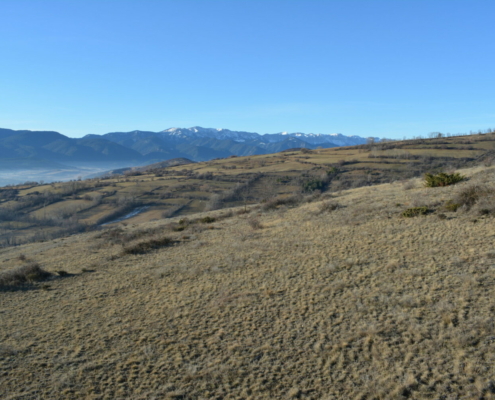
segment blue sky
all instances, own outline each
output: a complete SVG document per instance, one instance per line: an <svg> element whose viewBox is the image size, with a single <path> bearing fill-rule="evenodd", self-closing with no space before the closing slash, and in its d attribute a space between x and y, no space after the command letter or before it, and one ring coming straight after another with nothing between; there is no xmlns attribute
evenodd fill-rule
<svg viewBox="0 0 495 400"><path fill-rule="evenodd" d="M495 127L495 30L493 24L495 1L415 0L242 1L188 0L166 1L86 0L44 1L0 0L0 127L15 129L55 130L72 137L116 131L146 130L157 131L172 127L200 126L269 133L290 131L401 138L427 134L434 131L455 133Z"/></svg>

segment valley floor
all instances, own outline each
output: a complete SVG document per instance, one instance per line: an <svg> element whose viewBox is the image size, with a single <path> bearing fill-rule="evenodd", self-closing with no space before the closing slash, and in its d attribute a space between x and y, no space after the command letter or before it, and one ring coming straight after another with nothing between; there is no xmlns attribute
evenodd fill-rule
<svg viewBox="0 0 495 400"><path fill-rule="evenodd" d="M401 211L416 204L438 209L468 182L445 188L424 189L417 180L413 189L399 183L349 190L293 208L280 207L269 212L258 209L208 224L192 224L183 231L170 230L165 220L123 227L125 233L147 228L155 236L168 235L175 244L143 254L126 254L120 244L112 244L110 235L93 233L0 250L0 272L21 265L20 254L41 264L49 272L64 270L71 274L25 290L0 292L0 398L7 399L395 399L495 399L495 227L493 217L482 217L469 211L446 212L443 219L436 214L403 219ZM492 170L472 180L493 180Z"/></svg>

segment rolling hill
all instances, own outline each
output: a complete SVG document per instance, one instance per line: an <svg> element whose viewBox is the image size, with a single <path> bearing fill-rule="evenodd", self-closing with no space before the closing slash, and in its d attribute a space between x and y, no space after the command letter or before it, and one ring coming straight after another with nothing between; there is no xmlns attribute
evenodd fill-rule
<svg viewBox="0 0 495 400"><path fill-rule="evenodd" d="M315 150L296 150L279 154L242 157L143 171L130 176L61 184L3 189L1 209L16 209L32 217L9 222L26 231L36 218L64 213L64 220L99 218L126 198L150 206L144 213L105 228L53 240L39 233L38 242L4 248L0 252L0 397L12 399L78 399L82 398L191 399L221 398L258 399L495 399L495 326L492 306L495 293L494 215L495 171L492 162L495 140L494 134L455 138L400 142L379 145ZM453 186L425 188L420 174L456 168L465 179ZM164 218L160 214L184 200L176 218ZM204 197L212 205L235 206L227 210L205 211ZM314 189L314 184L325 179L326 188ZM413 218L408 210L424 210Z"/></svg>
<svg viewBox="0 0 495 400"><path fill-rule="evenodd" d="M180 215L186 216L207 210L268 202L279 196L290 197L322 192L333 193L348 189L410 179L428 172L446 171L491 163L495 156L495 136L491 134L390 142L382 142L350 147L339 147L312 150L301 148L265 155L235 156L203 162L193 163L188 159L179 159L174 166L160 162L144 168L121 168L113 175L85 180L38 185L33 182L23 185L0 188L0 245L20 244L29 241L43 240L75 232L93 229L129 214L134 215L129 221L143 222Z"/></svg>

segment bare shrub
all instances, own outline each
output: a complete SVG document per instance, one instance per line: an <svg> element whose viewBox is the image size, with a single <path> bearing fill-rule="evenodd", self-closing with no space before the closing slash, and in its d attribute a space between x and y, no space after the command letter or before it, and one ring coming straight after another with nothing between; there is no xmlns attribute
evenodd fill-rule
<svg viewBox="0 0 495 400"><path fill-rule="evenodd" d="M291 205L293 206L299 204L302 200L302 196L298 195L292 195L290 196L278 196L265 202L262 207L262 210L267 211L276 209L278 206L283 205Z"/></svg>
<svg viewBox="0 0 495 400"><path fill-rule="evenodd" d="M206 216L202 218L201 217L200 222L203 223L207 224L215 222L216 220L214 217Z"/></svg>
<svg viewBox="0 0 495 400"><path fill-rule="evenodd" d="M415 217L421 215L426 215L432 211L425 206L422 207L415 207L407 209L406 210L402 212L402 216L408 218Z"/></svg>
<svg viewBox="0 0 495 400"><path fill-rule="evenodd" d="M317 190L315 190L311 195L305 196L303 200L304 200L305 203L312 203L312 202L320 200L321 196L321 191Z"/></svg>
<svg viewBox="0 0 495 400"><path fill-rule="evenodd" d="M480 198L476 204L476 208L479 213L479 214L484 215L495 214L495 200L494 196L487 196Z"/></svg>
<svg viewBox="0 0 495 400"><path fill-rule="evenodd" d="M406 190L410 190L415 188L416 186L414 180L410 179L410 180L405 181L403 185L403 189Z"/></svg>
<svg viewBox="0 0 495 400"><path fill-rule="evenodd" d="M115 228L108 229L99 234L94 237L100 239L105 239L105 241L114 244L119 244L124 245L132 241L148 236L152 236L158 233L164 229L159 227L153 228L141 229L128 232L119 227Z"/></svg>
<svg viewBox="0 0 495 400"><path fill-rule="evenodd" d="M39 264L34 262L28 264L9 271L7 271L0 273L0 289L7 289L34 282L42 281L48 279L52 274L42 269Z"/></svg>
<svg viewBox="0 0 495 400"><path fill-rule="evenodd" d="M177 232L181 232L187 229L189 225L189 221L180 223L180 222L184 220L182 218L179 222L179 223L171 223L167 225L167 228L172 231Z"/></svg>
<svg viewBox="0 0 495 400"><path fill-rule="evenodd" d="M230 218L234 216L234 211L231 209L230 209L218 215L217 218L219 220L226 219Z"/></svg>
<svg viewBox="0 0 495 400"><path fill-rule="evenodd" d="M252 217L247 220L247 221L250 227L255 230L264 228L259 218L253 217Z"/></svg>
<svg viewBox="0 0 495 400"><path fill-rule="evenodd" d="M222 197L218 194L213 194L210 198L205 207L205 211L212 211L221 208L222 202Z"/></svg>
<svg viewBox="0 0 495 400"><path fill-rule="evenodd" d="M320 203L318 210L318 214L321 214L326 212L330 212L336 210L342 206L338 203L333 201L324 201Z"/></svg>
<svg viewBox="0 0 495 400"><path fill-rule="evenodd" d="M456 212L460 206L460 204L456 203L451 200L450 200L446 202L444 206L445 210L451 212Z"/></svg>
<svg viewBox="0 0 495 400"><path fill-rule="evenodd" d="M169 246L174 243L170 238L166 237L156 239L152 239L134 244L128 246L124 246L123 250L124 254L144 254L150 251L164 247Z"/></svg>
<svg viewBox="0 0 495 400"><path fill-rule="evenodd" d="M494 159L494 157L488 156L483 159L482 163L485 167L489 167L493 165Z"/></svg>
<svg viewBox="0 0 495 400"><path fill-rule="evenodd" d="M469 210L471 208L482 198L487 197L493 194L493 189L486 187L488 186L477 184L473 184L464 187L457 192L455 199L455 203L465 207Z"/></svg>

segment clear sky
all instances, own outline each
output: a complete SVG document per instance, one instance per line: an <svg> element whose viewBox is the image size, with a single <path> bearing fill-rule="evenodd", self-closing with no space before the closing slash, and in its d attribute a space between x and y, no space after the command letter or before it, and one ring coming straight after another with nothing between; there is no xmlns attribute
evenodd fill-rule
<svg viewBox="0 0 495 400"><path fill-rule="evenodd" d="M186 0L167 1L85 0L44 1L0 0L0 127L14 129L55 130L72 137L116 131L146 130L157 131L172 127L200 126L267 133L281 132L330 133L397 138L425 135L434 131L455 133L495 127L495 1L457 0L329 0L325 1L257 0L244 1Z"/></svg>

